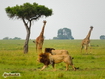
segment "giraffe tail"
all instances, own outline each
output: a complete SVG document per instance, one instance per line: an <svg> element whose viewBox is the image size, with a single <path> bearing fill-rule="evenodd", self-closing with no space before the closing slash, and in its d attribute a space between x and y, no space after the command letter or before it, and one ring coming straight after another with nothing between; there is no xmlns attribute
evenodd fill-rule
<svg viewBox="0 0 105 79"><path fill-rule="evenodd" d="M37 52L37 42L36 44L36 54Z"/></svg>

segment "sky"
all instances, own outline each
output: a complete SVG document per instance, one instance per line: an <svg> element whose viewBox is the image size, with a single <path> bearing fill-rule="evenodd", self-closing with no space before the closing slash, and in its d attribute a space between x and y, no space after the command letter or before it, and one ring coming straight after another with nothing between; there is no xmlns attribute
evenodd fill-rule
<svg viewBox="0 0 105 79"><path fill-rule="evenodd" d="M22 20L16 19L10 19L7 15L5 11L5 8L9 6L12 7L16 5L22 5L22 4L27 2L31 3L35 2L39 4L40 5L44 5L49 8L53 10L53 15L46 18L47 17L40 18L39 20L35 21L32 23L30 39L34 39L40 34L43 24L43 20L46 20L47 22L44 33L45 39L53 39L53 37L57 37L57 33L59 29L63 28L67 28L71 29L72 35L74 38L75 39L84 39L88 33L89 29L90 31L90 26L92 26L94 27L91 34L91 39L99 39L101 35L105 35L105 0L11 0L1 0L0 5L0 18L1 16L0 23L1 21L0 28L0 39L3 39L4 37L15 38L13 37L18 37L24 39L26 38L26 30Z"/></svg>

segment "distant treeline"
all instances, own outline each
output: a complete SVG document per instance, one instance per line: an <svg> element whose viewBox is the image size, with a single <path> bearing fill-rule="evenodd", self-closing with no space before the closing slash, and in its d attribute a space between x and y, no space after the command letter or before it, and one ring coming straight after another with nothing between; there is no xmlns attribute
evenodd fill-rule
<svg viewBox="0 0 105 79"><path fill-rule="evenodd" d="M6 37L4 37L3 40L21 40L21 38L17 37L12 38Z"/></svg>

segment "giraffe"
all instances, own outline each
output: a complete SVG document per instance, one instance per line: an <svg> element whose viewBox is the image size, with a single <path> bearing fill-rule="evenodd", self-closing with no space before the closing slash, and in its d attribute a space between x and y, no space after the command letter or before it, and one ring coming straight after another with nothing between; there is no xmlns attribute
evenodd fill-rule
<svg viewBox="0 0 105 79"><path fill-rule="evenodd" d="M90 45L90 38L91 32L93 28L93 26L91 26L87 36L85 36L87 37L82 40L81 49L81 51L82 53L82 49L85 48L87 54L88 45L89 47Z"/></svg>
<svg viewBox="0 0 105 79"><path fill-rule="evenodd" d="M47 21L44 20L43 23L44 23L42 29L42 31L41 31L39 36L37 37L35 41L33 41L36 45L36 53L38 48L38 52L42 53L40 52L42 52L42 48L44 40L44 29Z"/></svg>

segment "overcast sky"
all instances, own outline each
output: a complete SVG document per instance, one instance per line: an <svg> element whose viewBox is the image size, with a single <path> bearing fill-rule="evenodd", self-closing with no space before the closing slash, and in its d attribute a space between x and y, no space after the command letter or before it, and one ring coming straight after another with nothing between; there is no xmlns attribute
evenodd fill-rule
<svg viewBox="0 0 105 79"><path fill-rule="evenodd" d="M44 35L46 38L47 39L52 39L52 38L57 36L57 32L59 28L60 29L66 27L72 30L72 35L74 38L75 39L81 39L85 38L87 34L90 29L90 26L92 26L94 27L91 35L91 39L99 39L100 35L105 35L105 0L11 0L1 0L0 5L0 39L1 39L5 37L13 38L15 37L19 37L23 39L27 38L26 37L26 30L24 25L22 21L23 20L16 20L10 19L7 15L5 11L5 8L9 6L11 7L16 5L22 5L22 4L27 2L31 3L35 2L39 4L40 5L44 5L49 8L53 10L53 15L49 17L45 18L45 17L42 18L37 21L36 21L32 24L31 33L30 39L35 39L39 34L42 28L43 24L43 20L46 20L47 22L45 29L45 31Z"/></svg>

